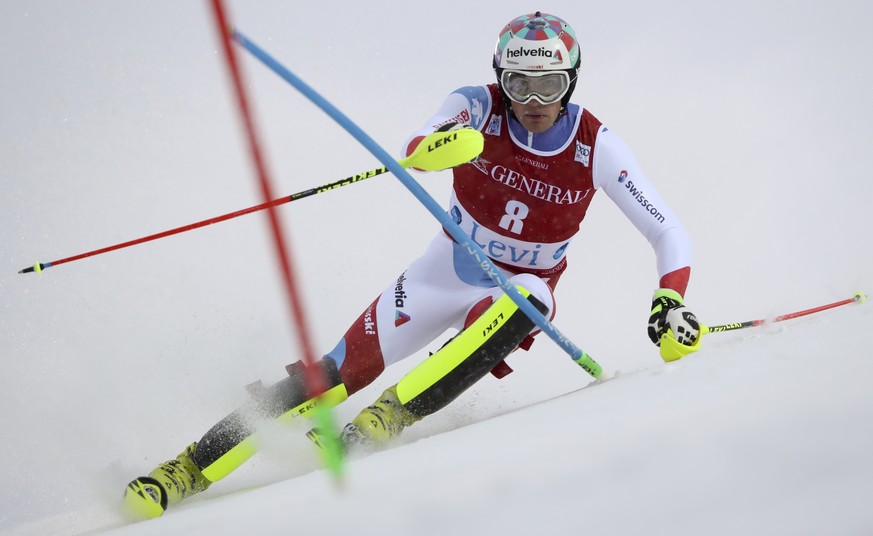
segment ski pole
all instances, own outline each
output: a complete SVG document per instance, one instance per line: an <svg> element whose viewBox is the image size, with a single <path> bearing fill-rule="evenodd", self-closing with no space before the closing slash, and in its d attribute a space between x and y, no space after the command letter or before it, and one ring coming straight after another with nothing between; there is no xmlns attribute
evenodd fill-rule
<svg viewBox="0 0 873 536"><path fill-rule="evenodd" d="M828 304L778 316L771 320L765 319L752 320L743 322L712 326L705 326L704 333L712 333L737 330L762 325L770 322L774 323L796 318L853 303L866 303L866 295L862 292L856 292L852 297Z"/></svg>
<svg viewBox="0 0 873 536"><path fill-rule="evenodd" d="M34 272L40 273L47 268L166 237L284 204L293 201L359 182L387 172L387 167L382 167L367 171L327 184L240 210L125 242L45 263L38 262L19 271L21 274ZM444 143L448 133L434 133L425 138L413 154L397 163L405 168L412 167L427 171L436 171L456 166L474 159L477 155L477 145L481 151L482 135L477 131L465 129L451 132L452 143Z"/></svg>

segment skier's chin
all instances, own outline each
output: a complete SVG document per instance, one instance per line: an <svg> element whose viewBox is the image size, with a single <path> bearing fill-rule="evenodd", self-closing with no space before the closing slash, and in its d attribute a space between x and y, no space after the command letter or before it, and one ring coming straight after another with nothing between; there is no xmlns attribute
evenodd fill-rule
<svg viewBox="0 0 873 536"><path fill-rule="evenodd" d="M551 127L554 122L554 118L543 114L528 114L521 117L520 121L527 130L534 133L541 133Z"/></svg>
<svg viewBox="0 0 873 536"><path fill-rule="evenodd" d="M529 132L536 133L540 133L549 129L555 122L560 111L560 102L556 102L548 105L541 105L532 101L527 104L512 103L513 112L520 122Z"/></svg>

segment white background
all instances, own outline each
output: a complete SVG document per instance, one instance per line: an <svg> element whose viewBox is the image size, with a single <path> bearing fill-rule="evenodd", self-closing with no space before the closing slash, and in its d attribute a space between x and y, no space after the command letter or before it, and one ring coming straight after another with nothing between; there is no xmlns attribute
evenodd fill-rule
<svg viewBox="0 0 873 536"><path fill-rule="evenodd" d="M178 452L245 399L244 385L259 378L273 383L299 355L263 213L31 274L17 270L241 209L260 202L207 2L3 1L0 7L0 411L3 445L0 467L0 532L78 534L118 525L117 501L127 481ZM128 530L179 534L239 529L264 534L308 528L328 533L364 529L426 533L529 533L546 520L558 533L720 533L865 534L873 528L870 451L873 446L869 303L763 330L709 336L700 354L667 367L644 335L649 302L657 281L651 249L605 197L595 199L559 286L556 325L618 379L472 427L466 425L584 387L590 381L547 337L509 359L516 372L502 381L486 379L445 410L410 430L404 447L349 463L345 491L334 490L299 430L277 436L273 447L185 508ZM455 87L491 82L490 55L499 29L511 18L537 8L560 15L573 25L582 44L582 73L574 98L624 139L694 240L694 266L686 301L704 322L716 324L762 318L838 300L873 287L870 241L873 152L873 41L869 29L873 9L867 2L612 2L478 3L449 0L441 3L229 2L230 13L242 31L328 98L393 154ZM422 251L439 226L395 178L386 175L282 207L318 352L327 352L368 303ZM270 170L282 196L380 166L345 132L270 71L239 50ZM409 358L338 410L343 423L425 354ZM450 173L417 176L440 203L448 198ZM242 496L232 492L279 481Z"/></svg>

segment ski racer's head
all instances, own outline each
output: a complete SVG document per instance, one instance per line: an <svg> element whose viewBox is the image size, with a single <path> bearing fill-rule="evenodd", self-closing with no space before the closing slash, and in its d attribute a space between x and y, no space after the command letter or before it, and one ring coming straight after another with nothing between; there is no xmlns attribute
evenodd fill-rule
<svg viewBox="0 0 873 536"><path fill-rule="evenodd" d="M551 126L568 103L575 87L581 62L580 49L573 29L561 18L537 11L536 13L519 16L505 25L499 34L493 57L493 66L502 95L512 111L527 129L536 132L544 130ZM527 122L521 111L534 109ZM537 117L537 113L542 113L546 117ZM543 128L545 122L549 123Z"/></svg>

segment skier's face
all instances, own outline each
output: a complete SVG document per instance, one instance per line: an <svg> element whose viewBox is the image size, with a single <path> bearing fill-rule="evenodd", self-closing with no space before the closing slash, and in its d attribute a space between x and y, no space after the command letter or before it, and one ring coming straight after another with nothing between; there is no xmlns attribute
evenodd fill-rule
<svg viewBox="0 0 873 536"><path fill-rule="evenodd" d="M535 133L540 133L545 131L553 125L556 121L561 108L561 102L559 101L548 104L542 104L537 99L533 99L525 104L521 104L514 101L510 101L512 109L514 113L524 127L529 131Z"/></svg>

